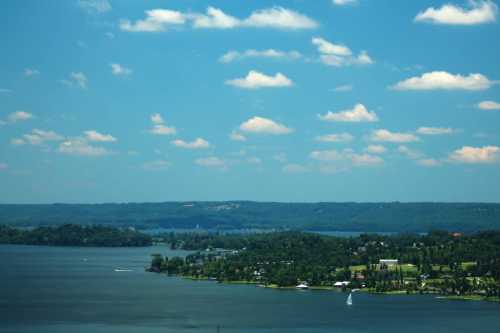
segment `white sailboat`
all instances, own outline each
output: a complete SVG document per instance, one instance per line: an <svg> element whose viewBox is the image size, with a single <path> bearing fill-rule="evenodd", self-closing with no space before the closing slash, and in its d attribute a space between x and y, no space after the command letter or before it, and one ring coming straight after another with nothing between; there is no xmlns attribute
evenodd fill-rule
<svg viewBox="0 0 500 333"><path fill-rule="evenodd" d="M347 305L350 306L353 304L352 301L352 293L349 293L349 295L346 302Z"/></svg>

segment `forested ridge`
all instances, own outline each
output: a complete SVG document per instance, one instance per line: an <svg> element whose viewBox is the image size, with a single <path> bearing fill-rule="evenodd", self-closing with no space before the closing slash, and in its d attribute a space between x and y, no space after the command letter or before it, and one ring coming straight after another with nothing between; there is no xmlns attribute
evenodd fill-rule
<svg viewBox="0 0 500 333"><path fill-rule="evenodd" d="M5 204L0 206L0 223L15 226L45 226L69 223L87 225L101 224L120 227L133 226L139 228L175 228L234 229L251 228L274 229L315 230L359 231L426 232L432 230L474 231L496 229L500 228L500 204L492 203L401 203L397 202L387 203L287 203L236 201L227 202L175 202L153 203L26 205Z"/></svg>

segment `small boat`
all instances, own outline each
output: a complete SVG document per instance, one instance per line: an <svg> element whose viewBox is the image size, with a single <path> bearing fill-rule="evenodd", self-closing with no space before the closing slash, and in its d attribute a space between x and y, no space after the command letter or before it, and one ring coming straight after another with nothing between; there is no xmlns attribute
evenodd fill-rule
<svg viewBox="0 0 500 333"><path fill-rule="evenodd" d="M132 272L132 270L130 269L119 268L115 268L114 271L117 272Z"/></svg>
<svg viewBox="0 0 500 333"><path fill-rule="evenodd" d="M304 290L309 288L309 286L305 283L301 283L295 287L298 289Z"/></svg>
<svg viewBox="0 0 500 333"><path fill-rule="evenodd" d="M347 299L346 303L348 306L352 306L353 305L352 300L352 293L349 293L349 295Z"/></svg>

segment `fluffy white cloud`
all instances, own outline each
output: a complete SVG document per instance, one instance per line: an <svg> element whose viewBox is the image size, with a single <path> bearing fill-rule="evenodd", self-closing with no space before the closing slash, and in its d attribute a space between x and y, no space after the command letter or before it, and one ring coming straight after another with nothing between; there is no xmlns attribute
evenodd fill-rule
<svg viewBox="0 0 500 333"><path fill-rule="evenodd" d="M411 159L416 159L424 157L422 156L424 155L420 152L416 150L412 149L407 146L403 145L402 145L398 147L398 152L406 156Z"/></svg>
<svg viewBox="0 0 500 333"><path fill-rule="evenodd" d="M18 122L21 121L25 121L33 118L33 115L30 113L23 111L17 111L12 113L7 116L7 120L12 123Z"/></svg>
<svg viewBox="0 0 500 333"><path fill-rule="evenodd" d="M232 131L229 136L232 141L246 141L246 137L240 133L235 131Z"/></svg>
<svg viewBox="0 0 500 333"><path fill-rule="evenodd" d="M126 76L132 74L132 70L121 65L117 63L113 63L111 64L110 65L112 74L118 76Z"/></svg>
<svg viewBox="0 0 500 333"><path fill-rule="evenodd" d="M353 86L351 85L341 85L336 87L332 90L335 92L348 92L353 90Z"/></svg>
<svg viewBox="0 0 500 333"><path fill-rule="evenodd" d="M157 135L172 135L176 134L176 130L175 127L169 127L165 125L161 124L156 124L150 129L150 133Z"/></svg>
<svg viewBox="0 0 500 333"><path fill-rule="evenodd" d="M339 44L334 44L322 38L316 37L315 36L312 40L313 45L317 46L319 52L323 54L328 54L340 56L348 56L352 55L352 52L347 46Z"/></svg>
<svg viewBox="0 0 500 333"><path fill-rule="evenodd" d="M88 80L85 74L81 72L71 72L70 75L69 79L64 79L60 81L62 83L66 85L71 86L75 84L79 86L80 88L84 89L88 88L87 87Z"/></svg>
<svg viewBox="0 0 500 333"><path fill-rule="evenodd" d="M289 30L308 29L316 28L318 25L314 20L300 13L281 7L274 7L252 12L250 16L244 19L237 18L224 12L220 9L213 7L208 7L205 13L186 13L165 9L155 9L146 11L146 18L135 22L128 20L121 20L120 24L120 28L125 31L134 32L159 32L164 31L173 26L180 26L190 22L193 28L200 29L230 29L243 27L285 29Z"/></svg>
<svg viewBox="0 0 500 333"><path fill-rule="evenodd" d="M171 163L167 161L163 160L155 160L157 161L152 161L146 162L142 164L142 169L146 170L147 171L162 171L166 170L170 167Z"/></svg>
<svg viewBox="0 0 500 333"><path fill-rule="evenodd" d="M174 127L170 127L166 125L164 120L160 114L157 113L152 115L151 116L150 118L153 123L153 127L148 131L151 133L157 135L172 135L176 134L176 128Z"/></svg>
<svg viewBox="0 0 500 333"><path fill-rule="evenodd" d="M151 116L150 118L151 120L154 124L163 124L164 122L164 120L160 114L157 113L152 115Z"/></svg>
<svg viewBox="0 0 500 333"><path fill-rule="evenodd" d="M312 29L318 27L318 23L305 15L298 13L298 12L281 7L275 7L271 8L255 11L246 19L242 22L242 26L262 28L271 28L295 30L302 29Z"/></svg>
<svg viewBox="0 0 500 333"><path fill-rule="evenodd" d="M94 130L88 130L84 132L85 135L87 140L97 142L116 142L117 140L116 138L109 134L102 134Z"/></svg>
<svg viewBox="0 0 500 333"><path fill-rule="evenodd" d="M454 75L444 71L436 71L425 73L419 77L412 77L403 81L399 82L390 88L397 90L468 90L473 91L489 89L493 83L484 75L476 73L465 76L458 74Z"/></svg>
<svg viewBox="0 0 500 333"><path fill-rule="evenodd" d="M207 14L194 14L191 16L193 20L193 26L196 28L201 28L224 29L229 29L234 28L242 24L239 19L225 13L221 10L213 7L208 7L206 13Z"/></svg>
<svg viewBox="0 0 500 333"><path fill-rule="evenodd" d="M309 172L309 168L305 166L298 164L293 164L288 164L283 166L282 171L286 173L294 174L303 173Z"/></svg>
<svg viewBox="0 0 500 333"><path fill-rule="evenodd" d="M382 154L386 152L387 150L384 146L380 145L370 145L363 150L366 152L372 154Z"/></svg>
<svg viewBox="0 0 500 333"><path fill-rule="evenodd" d="M363 104L358 103L352 108L354 109L343 110L339 112L335 113L330 111L323 115L318 115L319 119L324 121L341 122L377 122L378 118L375 112L369 111L366 108Z"/></svg>
<svg viewBox="0 0 500 333"><path fill-rule="evenodd" d="M93 146L88 143L86 139L77 137L78 138L72 138L64 141L59 145L58 152L60 153L79 156L98 157L108 155L112 153L112 152L102 147Z"/></svg>
<svg viewBox="0 0 500 333"><path fill-rule="evenodd" d="M172 26L176 26L183 25L187 19L186 15L178 11L171 10L165 9L153 9L145 11L146 15L146 18L142 20L139 20L134 23L129 20L121 20L120 25L120 29L125 31L132 32L158 32L165 31L168 27Z"/></svg>
<svg viewBox="0 0 500 333"><path fill-rule="evenodd" d="M40 71L39 71L36 69L25 68L24 72L24 76L29 77L40 75Z"/></svg>
<svg viewBox="0 0 500 333"><path fill-rule="evenodd" d="M293 129L289 128L282 124L276 122L270 119L261 117L253 117L240 125L240 131L258 134L263 134L280 135L292 133Z"/></svg>
<svg viewBox="0 0 500 333"><path fill-rule="evenodd" d="M16 138L11 140L11 144L16 145L22 145L26 144L35 145L40 145L48 141L59 141L64 139L64 137L60 135L53 131L48 131L37 129L33 129L31 133L24 134L21 138Z"/></svg>
<svg viewBox="0 0 500 333"><path fill-rule="evenodd" d="M293 60L301 58L303 56L297 51L283 51L272 49L260 50L250 49L242 52L234 51L229 51L219 58L219 61L223 63L228 63L232 62L236 60L242 60L248 58L263 58L286 59Z"/></svg>
<svg viewBox="0 0 500 333"><path fill-rule="evenodd" d="M390 132L389 130L383 129L373 131L370 140L377 142L388 142L401 143L412 142L421 141L418 137L411 133Z"/></svg>
<svg viewBox="0 0 500 333"><path fill-rule="evenodd" d="M229 80L225 82L226 84L245 89L275 88L284 87L289 87L293 85L292 79L291 80L281 73L277 73L273 76L269 76L265 74L261 73L257 71L250 70L246 77Z"/></svg>
<svg viewBox="0 0 500 333"><path fill-rule="evenodd" d="M213 156L209 157L196 159L195 162L198 165L205 167L221 169L225 170L226 168L227 170L227 166L225 161L217 157Z"/></svg>
<svg viewBox="0 0 500 333"><path fill-rule="evenodd" d="M437 24L460 25L474 25L495 22L498 10L497 5L492 1L487 0L481 1L469 0L469 8L464 8L451 4L446 4L439 8L431 7L420 13L415 17L415 22L425 22Z"/></svg>
<svg viewBox="0 0 500 333"><path fill-rule="evenodd" d="M374 60L370 57L366 51L361 51L357 56L353 55L352 51L346 46L341 44L335 44L328 41L322 38L314 37L312 40L312 44L316 46L320 55L320 61L325 64L331 66L339 67L353 65L369 65L374 63Z"/></svg>
<svg viewBox="0 0 500 333"><path fill-rule="evenodd" d="M331 134L320 136L315 137L316 142L317 141L323 142L338 143L349 142L353 140L354 138L351 134L347 133L339 133L337 134Z"/></svg>
<svg viewBox="0 0 500 333"><path fill-rule="evenodd" d="M434 167L442 165L440 164L442 163L438 160L430 158L424 158L426 159L421 159L417 160L417 164L418 164L425 167Z"/></svg>
<svg viewBox="0 0 500 333"><path fill-rule="evenodd" d="M178 139L171 142L174 146L181 148L188 149L205 149L210 148L210 143L202 138L196 138L195 140L191 142L187 142L183 140Z"/></svg>
<svg viewBox="0 0 500 333"><path fill-rule="evenodd" d="M500 103L493 101L483 101L478 104L477 107L482 110L500 110Z"/></svg>
<svg viewBox="0 0 500 333"><path fill-rule="evenodd" d="M109 11L113 8L112 7L108 0L78 0L78 5L83 9L90 13L104 13Z"/></svg>
<svg viewBox="0 0 500 333"><path fill-rule="evenodd" d="M500 148L496 146L473 147L469 146L465 146L460 149L456 150L449 155L450 160L456 162L472 164L479 164L492 163L498 161L500 154Z"/></svg>
<svg viewBox="0 0 500 333"><path fill-rule="evenodd" d="M332 0L332 3L335 5L339 6L354 5L358 3L358 0Z"/></svg>
<svg viewBox="0 0 500 333"><path fill-rule="evenodd" d="M452 128L434 127L419 127L416 132L419 134L424 135L439 135L448 134L452 134L456 131Z"/></svg>
<svg viewBox="0 0 500 333"><path fill-rule="evenodd" d="M369 166L382 164L384 161L380 156L372 155L364 153L360 154L356 153L349 149L346 149L342 151L332 150L314 151L310 153L310 158L323 162L336 162L341 164L345 166Z"/></svg>

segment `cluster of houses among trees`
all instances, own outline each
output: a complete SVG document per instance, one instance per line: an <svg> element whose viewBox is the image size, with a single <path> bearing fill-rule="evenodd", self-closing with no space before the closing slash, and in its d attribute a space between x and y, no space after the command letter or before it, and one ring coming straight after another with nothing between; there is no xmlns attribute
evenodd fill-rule
<svg viewBox="0 0 500 333"><path fill-rule="evenodd" d="M394 236L366 235L350 238L340 238L308 233L291 232L245 235L185 234L181 235L171 234L167 237L174 246L198 251L184 258L167 258L158 254L153 256L151 271L202 279L210 279L222 282L243 282L276 287L295 287L299 285L322 289L337 288L345 289L362 288L375 292L438 293L448 295L477 295L483 297L500 297L500 232L492 231L466 235L443 232L432 232L426 235L411 234Z"/></svg>

